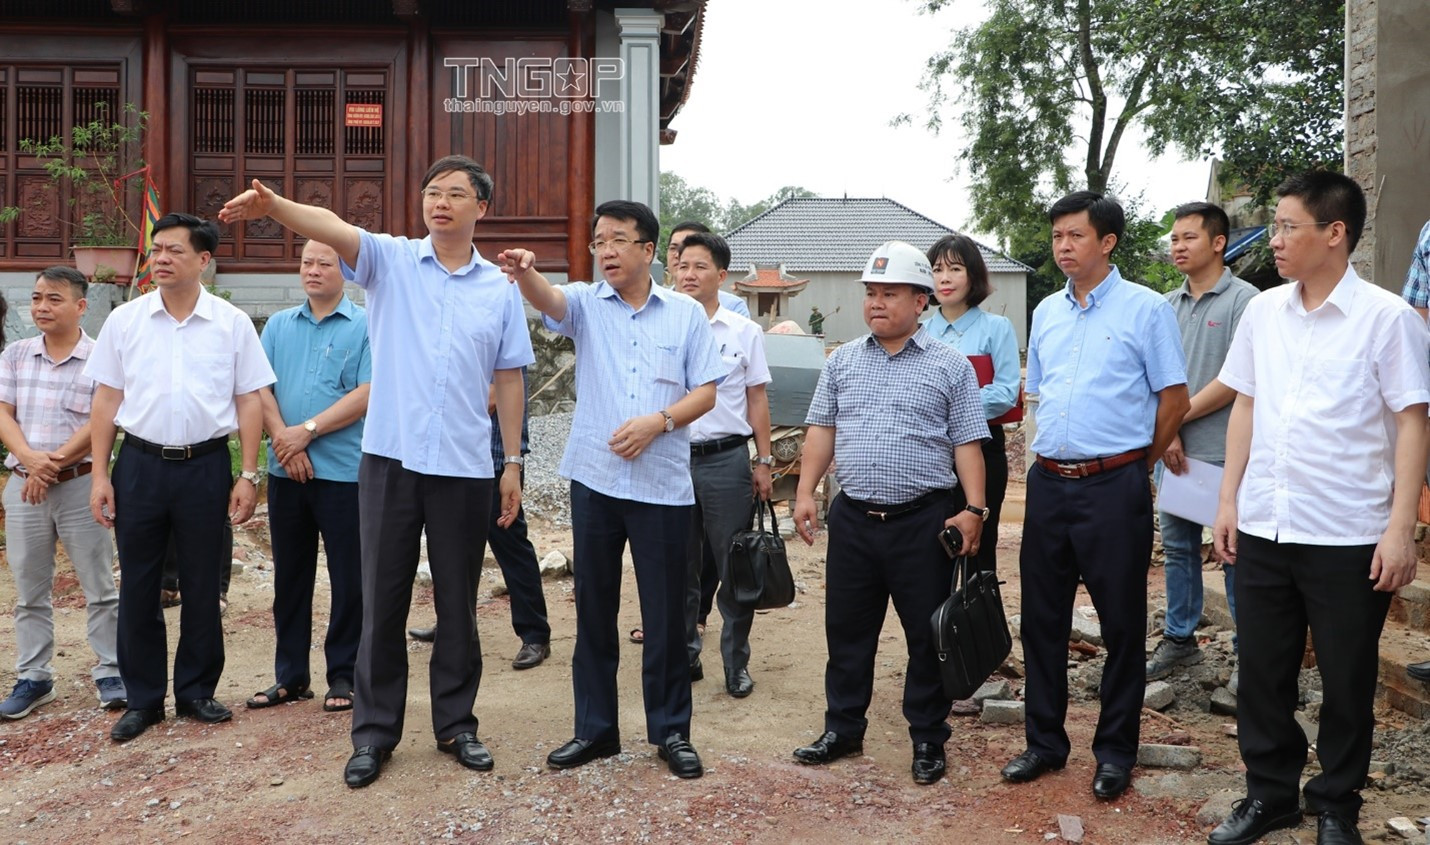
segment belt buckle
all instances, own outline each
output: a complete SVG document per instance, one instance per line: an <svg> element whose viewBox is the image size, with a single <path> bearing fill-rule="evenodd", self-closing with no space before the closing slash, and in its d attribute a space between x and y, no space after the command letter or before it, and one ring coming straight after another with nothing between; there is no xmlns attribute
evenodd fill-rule
<svg viewBox="0 0 1430 845"><path fill-rule="evenodd" d="M191 447L187 446L161 446L160 451L161 457L166 460L182 461L190 458Z"/></svg>
<svg viewBox="0 0 1430 845"><path fill-rule="evenodd" d="M1086 462L1066 463L1060 462L1056 464L1058 474L1062 477L1067 478L1080 478L1086 476Z"/></svg>
<svg viewBox="0 0 1430 845"><path fill-rule="evenodd" d="M866 516L870 518L877 518L882 522L887 520L888 512L874 511L866 511Z"/></svg>

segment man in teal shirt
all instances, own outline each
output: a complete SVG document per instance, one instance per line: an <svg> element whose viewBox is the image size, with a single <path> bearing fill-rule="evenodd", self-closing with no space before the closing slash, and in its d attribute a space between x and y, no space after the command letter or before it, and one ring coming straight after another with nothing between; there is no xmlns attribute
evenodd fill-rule
<svg viewBox="0 0 1430 845"><path fill-rule="evenodd" d="M331 586L331 614L325 644L327 691L322 709L332 712L352 708L354 671L362 619L357 481L364 419L368 403L371 364L365 310L346 298L339 257L332 247L310 240L303 249L300 275L307 299L303 305L274 314L263 328L261 343L278 379L275 385L262 391L265 430L269 433L269 516L274 560L275 684L247 700L249 709L267 708L286 701L311 698L309 667L313 596L319 535L324 543Z"/></svg>

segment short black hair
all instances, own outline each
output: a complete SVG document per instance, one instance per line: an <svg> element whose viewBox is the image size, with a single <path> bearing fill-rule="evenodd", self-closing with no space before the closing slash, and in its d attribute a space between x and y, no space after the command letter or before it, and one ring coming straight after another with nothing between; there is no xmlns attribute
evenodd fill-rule
<svg viewBox="0 0 1430 845"><path fill-rule="evenodd" d="M1354 251L1362 234L1367 214L1367 204L1363 190L1354 180L1343 174L1320 170L1294 175L1285 180L1276 190L1279 197L1294 197L1301 201L1317 221L1325 224L1341 222L1347 227L1348 253Z"/></svg>
<svg viewBox="0 0 1430 845"><path fill-rule="evenodd" d="M926 253L931 268L941 260L964 265L970 283L966 301L970 307L980 305L992 292L986 263L978 246L972 239L960 234L949 234L939 239Z"/></svg>
<svg viewBox="0 0 1430 845"><path fill-rule="evenodd" d="M606 217L634 223L641 241L655 244L659 235L659 223L656 216L649 207L642 203L625 200L612 200L600 204L595 210L591 226L593 234L599 218Z"/></svg>
<svg viewBox="0 0 1430 845"><path fill-rule="evenodd" d="M1200 216L1202 220L1202 227L1212 241L1218 236L1229 237L1230 229L1230 222L1227 214L1222 208L1212 203L1200 201L1181 204L1173 210L1174 220L1181 220L1188 217ZM1224 244L1222 252L1226 249Z"/></svg>
<svg viewBox="0 0 1430 845"><path fill-rule="evenodd" d="M678 232L687 231L698 233L711 233L712 230L705 224L697 221L690 220L686 220L675 225L670 232L671 237Z"/></svg>
<svg viewBox="0 0 1430 845"><path fill-rule="evenodd" d="M728 270L731 259L731 250L726 240L722 237L712 233L695 231L684 239L680 247L678 255L682 255L687 248L694 246L701 246L706 248L710 253L718 269L723 271Z"/></svg>
<svg viewBox="0 0 1430 845"><path fill-rule="evenodd" d="M188 229L191 246L197 251L212 253L216 251L220 237L218 226L213 222L183 212L170 212L157 220L153 227L153 234L169 228L180 227Z"/></svg>
<svg viewBox="0 0 1430 845"><path fill-rule="evenodd" d="M89 283L85 276L75 268L63 265L56 265L43 269L37 276L36 281L42 280L57 284L68 284L76 300L86 299Z"/></svg>
<svg viewBox="0 0 1430 845"><path fill-rule="evenodd" d="M491 176L480 163L467 156L461 155L450 155L439 159L430 166L421 183L420 190L424 190L436 178L449 172L459 171L466 174L479 200L490 201L493 193L494 182Z"/></svg>
<svg viewBox="0 0 1430 845"><path fill-rule="evenodd" d="M1091 222L1100 239L1112 233L1117 239L1113 249L1120 245L1125 229L1125 214L1123 208L1116 201L1091 191L1077 191L1066 196L1054 203L1048 213L1049 221L1054 224L1060 218L1086 211Z"/></svg>

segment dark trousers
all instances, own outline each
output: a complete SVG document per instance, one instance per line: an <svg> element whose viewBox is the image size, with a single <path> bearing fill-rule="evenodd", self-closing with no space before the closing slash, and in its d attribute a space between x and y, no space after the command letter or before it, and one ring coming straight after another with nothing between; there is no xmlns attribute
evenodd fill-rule
<svg viewBox="0 0 1430 845"><path fill-rule="evenodd" d="M363 621L356 665L354 711L351 735L354 747L394 748L401 738L407 698L408 668L405 629L424 527L432 575L437 631L429 667L433 730L437 740L446 741L462 732L476 732L479 723L472 711L481 676L482 660L475 620L475 602L487 532L488 521L471 517L489 512L494 480L427 475L404 469L399 461L364 453L359 470L359 500Z"/></svg>
<svg viewBox="0 0 1430 845"><path fill-rule="evenodd" d="M1378 644L1392 593L1375 591L1369 575L1374 545L1335 547L1274 542L1239 532L1235 587L1238 616L1240 687L1238 702L1239 745L1245 766L1248 795L1274 807L1295 806L1299 779L1306 760L1307 740L1294 715L1298 702L1298 678L1309 624L1323 686L1317 754L1322 771L1304 785L1309 812L1335 811L1357 819L1362 802L1359 793L1369 770L1374 723L1373 704L1378 674Z"/></svg>
<svg viewBox="0 0 1430 845"><path fill-rule="evenodd" d="M501 512L501 499L494 489L491 497L488 542L508 588L513 629L523 643L548 644L551 635L538 560L533 546L528 537L528 528L522 507L511 526L503 529L495 523Z"/></svg>
<svg viewBox="0 0 1430 845"><path fill-rule="evenodd" d="M1136 761L1145 684L1146 586L1152 541L1151 496L1146 464L1138 462L1087 478L1064 478L1034 464L1027 481L1027 510L1037 518L1025 520L1020 560L1022 637L1026 673L1026 736L1028 749L1051 761L1065 761L1071 749L1064 725L1067 706L1067 646L1076 591L1080 575L1098 613L1107 655L1101 687L1101 709L1092 747L1096 761L1131 768Z"/></svg>
<svg viewBox="0 0 1430 845"><path fill-rule="evenodd" d="M176 701L212 698L224 666L224 645L218 605L220 568L213 563L225 558L224 531L232 480L228 451L223 449L186 461L173 461L123 446L111 474L115 493L115 536L121 576L117 645L118 661L131 709L162 709L168 682L166 630L160 602L163 561L171 532L178 551L179 569L186 599L180 608L180 632L174 658L173 683Z"/></svg>
<svg viewBox="0 0 1430 845"><path fill-rule="evenodd" d="M232 526L226 519L223 526L224 538L223 550L217 562L219 577L219 591L221 596L227 596L232 571L233 531ZM163 566L162 589L175 591L180 590L179 567L178 561L179 557L176 543L172 533L168 541Z"/></svg>
<svg viewBox="0 0 1430 845"><path fill-rule="evenodd" d="M312 610L319 536L324 544L331 590L329 623L324 643L327 681L331 687L342 688L352 683L362 621L361 565L357 483L313 479L303 483L270 475L268 488L269 516L274 565L274 590L273 611L276 631L275 680L290 691L311 684L309 653L312 639Z"/></svg>
<svg viewBox="0 0 1430 845"><path fill-rule="evenodd" d="M976 557L980 569L992 572L996 571L996 557L998 538L998 529L1009 478L1005 433L1002 425L990 425L990 439L983 441L982 448L985 465L985 493L990 514L984 525L980 541L980 549Z"/></svg>
<svg viewBox="0 0 1430 845"><path fill-rule="evenodd" d="M645 637L642 658L642 685L649 743L661 744L674 732L690 737L691 685L685 645L686 542L693 508L645 503L605 496L574 480L570 486L575 560L576 643L572 662L576 737L596 741L619 739L617 680L620 640L617 630L623 551L628 542L633 560Z"/></svg>
<svg viewBox="0 0 1430 845"><path fill-rule="evenodd" d="M749 456L743 447L691 458L691 473L696 499L692 514L687 551L689 566L685 605L688 658L692 664L700 657L703 644L697 630L702 593L706 585L702 570L705 549L710 549L717 568L716 580L721 584L716 599L723 622L720 640L720 651L727 678L747 666L750 658L749 634L754 618L754 608L741 605L734 600L729 573L730 537L750 525L754 502Z"/></svg>
<svg viewBox="0 0 1430 845"><path fill-rule="evenodd" d="M835 497L828 514L827 588L825 618L827 650L825 730L849 737L863 737L867 727L866 712L872 697L878 641L891 597L903 628L908 652L903 695L903 711L913 743L931 742L941 746L951 734L946 721L952 700L944 693L930 626L931 615L950 594L953 564L936 538L954 512L952 496L884 521L869 517L842 494Z"/></svg>

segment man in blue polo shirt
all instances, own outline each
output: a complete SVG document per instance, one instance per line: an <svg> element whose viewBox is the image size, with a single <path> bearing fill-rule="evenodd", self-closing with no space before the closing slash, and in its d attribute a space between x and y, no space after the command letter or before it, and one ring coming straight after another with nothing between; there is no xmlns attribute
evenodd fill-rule
<svg viewBox="0 0 1430 845"><path fill-rule="evenodd" d="M408 675L404 630L424 530L433 578L438 631L430 664L432 719L438 749L468 768L486 772L494 766L492 755L476 737L478 721L472 711L483 667L474 611L494 486L487 398L493 384L503 443L519 443L524 396L521 369L534 361L521 297L473 246L474 225L487 213L493 190L492 178L474 159L449 155L432 164L421 183L420 194L428 236L419 240L361 231L327 209L291 202L254 180L251 188L228 202L220 214L225 223L270 216L297 233L333 246L354 282L367 290L373 369L370 408L365 427L359 477L362 559L363 626L356 667L352 741L355 749L345 768L344 780L351 789L372 784L402 736ZM521 505L520 455L507 455L499 484L503 525L511 525Z"/></svg>
<svg viewBox="0 0 1430 845"><path fill-rule="evenodd" d="M261 334L263 348L278 377L275 387L262 390L265 429L269 432L269 517L274 560L275 685L247 700L250 709L267 708L286 701L311 698L309 666L313 597L319 535L323 542L331 586L331 612L325 644L327 691L322 708L328 712L352 709L354 671L362 618L357 480L363 427L370 389L371 371L366 312L343 295L344 282L336 250L311 240L303 248L300 274L307 300L303 305L273 314Z"/></svg>
<svg viewBox="0 0 1430 845"><path fill-rule="evenodd" d="M1152 501L1149 472L1179 429L1190 406L1181 338L1172 306L1152 289L1123 279L1109 258L1125 230L1125 213L1114 200L1082 190L1057 201L1049 211L1054 257L1069 283L1037 305L1029 335L1026 391L1040 397L1032 446L1036 456L1027 478L1027 512L1037 517L1025 521L1020 561L1023 588L1021 633L1026 669L1026 750L1001 770L1004 780L1023 783L1065 765L1071 746L1064 725L1067 708L1067 644L1078 581L1084 583L1097 611L1108 654L1101 687L1101 710L1092 745L1097 765L1091 789L1098 798L1111 801L1127 790L1137 753L1145 682L1146 584L1152 538Z"/></svg>

